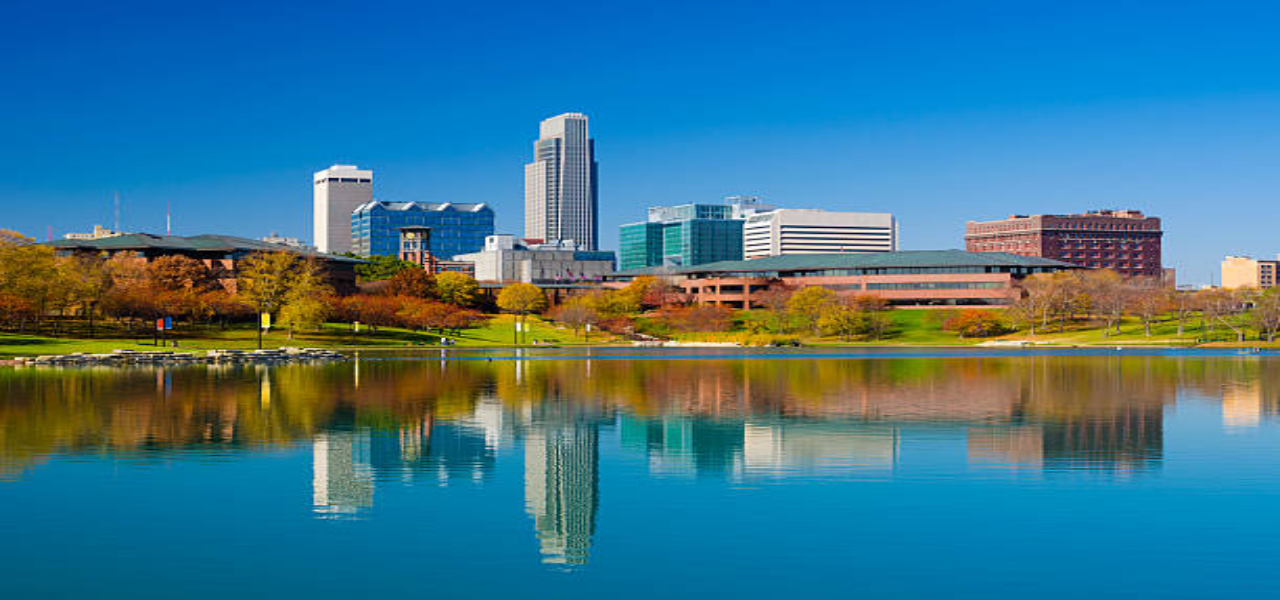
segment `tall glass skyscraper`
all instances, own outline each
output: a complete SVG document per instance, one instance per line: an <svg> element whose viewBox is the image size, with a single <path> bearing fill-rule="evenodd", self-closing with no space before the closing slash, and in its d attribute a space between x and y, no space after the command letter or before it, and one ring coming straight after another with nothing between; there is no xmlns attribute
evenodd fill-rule
<svg viewBox="0 0 1280 600"><path fill-rule="evenodd" d="M400 202L371 201L359 206L351 213L350 222L353 251L361 256L397 256L400 248L400 227L422 226L431 227L430 250L435 257L451 261L456 255L478 252L484 248L485 238L494 234L494 212L485 204Z"/></svg>
<svg viewBox="0 0 1280 600"><path fill-rule="evenodd" d="M594 157L594 142L589 135L587 115L579 113L566 113L541 121L540 136L534 145L534 161L525 165L525 237L552 242L573 240L586 250L598 250L598 223L597 164Z"/></svg>

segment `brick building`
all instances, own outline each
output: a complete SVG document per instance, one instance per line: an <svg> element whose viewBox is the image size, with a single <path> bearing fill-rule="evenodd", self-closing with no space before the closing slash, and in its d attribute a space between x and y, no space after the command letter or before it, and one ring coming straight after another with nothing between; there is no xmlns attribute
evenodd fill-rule
<svg viewBox="0 0 1280 600"><path fill-rule="evenodd" d="M931 307L997 306L1009 304L1018 282L1030 275L1078 268L1064 262L1000 253L970 253L957 250L906 251L875 253L798 254L739 261L726 261L676 269L643 269L611 273L604 279L610 287L622 287L639 276L658 275L669 281L698 303L743 308L758 306L760 298L754 294L778 285L795 290L811 286L821 286L843 295L877 295L893 305Z"/></svg>
<svg viewBox="0 0 1280 600"><path fill-rule="evenodd" d="M1161 254L1162 232L1160 218L1146 216L1138 210L1101 210L1082 214L1062 215L1015 215L1003 220L967 223L965 236L966 250L973 252L1001 252L1063 261L1085 267L1111 269L1126 275L1164 277Z"/></svg>

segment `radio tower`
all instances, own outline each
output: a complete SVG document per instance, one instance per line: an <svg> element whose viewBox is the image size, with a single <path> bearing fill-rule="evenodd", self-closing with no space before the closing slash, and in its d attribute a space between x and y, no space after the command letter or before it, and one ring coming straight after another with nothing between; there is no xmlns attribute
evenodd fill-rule
<svg viewBox="0 0 1280 600"><path fill-rule="evenodd" d="M113 206L114 216L113 231L120 232L120 200L118 191L116 191L113 196L114 200Z"/></svg>
<svg viewBox="0 0 1280 600"><path fill-rule="evenodd" d="M172 236L171 221L171 202L166 201L166 236Z"/></svg>

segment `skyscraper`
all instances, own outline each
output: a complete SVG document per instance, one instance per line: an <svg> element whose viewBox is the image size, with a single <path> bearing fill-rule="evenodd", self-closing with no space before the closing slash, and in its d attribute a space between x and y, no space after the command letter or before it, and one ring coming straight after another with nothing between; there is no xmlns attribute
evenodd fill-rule
<svg viewBox="0 0 1280 600"><path fill-rule="evenodd" d="M352 212L359 206L372 200L372 172L352 165L335 165L315 173L313 202L314 238L313 243L321 253L343 253L352 251Z"/></svg>
<svg viewBox="0 0 1280 600"><path fill-rule="evenodd" d="M534 160L525 166L525 237L553 241L573 240L586 250L596 250L598 241L597 164L594 157L594 142L589 136L587 115L579 113L566 113L541 121L540 136L534 145Z"/></svg>

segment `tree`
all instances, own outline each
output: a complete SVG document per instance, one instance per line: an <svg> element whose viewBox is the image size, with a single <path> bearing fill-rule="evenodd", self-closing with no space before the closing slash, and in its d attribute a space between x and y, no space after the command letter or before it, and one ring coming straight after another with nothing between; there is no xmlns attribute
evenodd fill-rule
<svg viewBox="0 0 1280 600"><path fill-rule="evenodd" d="M503 310L517 315L516 322L516 343L519 343L519 334L524 328L525 318L527 314L545 309L547 305L546 297L541 289L529 283L515 283L504 287L498 295L497 304Z"/></svg>
<svg viewBox="0 0 1280 600"><path fill-rule="evenodd" d="M422 270L422 266L413 262L405 261L393 256L362 256L351 253L346 253L342 255L359 259L365 262L356 266L356 272L362 281L378 281L392 278L401 271L414 269Z"/></svg>
<svg viewBox="0 0 1280 600"><path fill-rule="evenodd" d="M892 323L888 313L892 309L887 300L879 296L867 294L853 296L845 301L859 314L862 326L862 333L874 340L878 340L885 336L891 327Z"/></svg>
<svg viewBox="0 0 1280 600"><path fill-rule="evenodd" d="M1083 295L1088 300L1088 305L1105 320L1104 335L1110 336L1114 327L1114 334L1120 334L1119 325L1126 309L1131 305L1132 289L1120 274L1109 269L1084 271L1073 278L1077 286L1062 292L1069 295ZM1064 284L1072 283L1063 279Z"/></svg>
<svg viewBox="0 0 1280 600"><path fill-rule="evenodd" d="M821 330L817 322L821 316L836 305L838 301L837 295L832 290L818 286L809 286L795 293L786 303L788 311L801 319L808 327L812 329L815 335L820 335Z"/></svg>
<svg viewBox="0 0 1280 600"><path fill-rule="evenodd" d="M478 283L471 277L463 273L453 272L442 272L435 277L436 296L440 301L462 307L471 306L474 302L479 289Z"/></svg>
<svg viewBox="0 0 1280 600"><path fill-rule="evenodd" d="M102 260L95 256L72 256L60 260L58 264L61 277L72 297L70 300L80 305L82 315L87 319L90 337L95 336L95 315L112 285L112 279Z"/></svg>
<svg viewBox="0 0 1280 600"><path fill-rule="evenodd" d="M1224 325L1234 332L1239 342L1244 341L1245 331L1238 321L1240 315L1245 312L1249 292L1245 290L1214 289L1202 291L1203 312L1203 319L1207 321L1209 325L1208 333L1213 334L1215 324Z"/></svg>
<svg viewBox="0 0 1280 600"><path fill-rule="evenodd" d="M943 326L944 330L956 332L962 338L976 338L996 336L1005 332L1008 328L1000 317L994 311L981 309L967 309L958 313L946 321Z"/></svg>
<svg viewBox="0 0 1280 600"><path fill-rule="evenodd" d="M768 312L771 324L770 329L777 333L784 333L787 328L787 303L795 292L793 288L780 281L775 281L770 283L766 289L755 292L751 296L752 303L760 306Z"/></svg>
<svg viewBox="0 0 1280 600"><path fill-rule="evenodd" d="M324 299L333 292L325 282L319 262L311 259L305 259L295 253L279 251L267 253L255 253L241 262L239 276L239 293L255 308L256 312L276 315L281 324L289 327L290 340L296 328L312 328L322 323L328 312L328 304Z"/></svg>
<svg viewBox="0 0 1280 600"><path fill-rule="evenodd" d="M181 290L202 291L213 288L217 283L210 270L202 261L181 255L171 255L157 258L149 263L147 268L150 279L157 288L168 291L177 291Z"/></svg>
<svg viewBox="0 0 1280 600"><path fill-rule="evenodd" d="M1257 297L1251 317L1253 323L1263 338L1268 342L1273 342L1280 329L1280 291L1272 289Z"/></svg>
<svg viewBox="0 0 1280 600"><path fill-rule="evenodd" d="M299 256L290 252L279 251L255 253L249 256L242 261L239 267L239 293L247 299L256 309L258 313L269 313L274 314L282 308L288 300L294 278L302 262Z"/></svg>
<svg viewBox="0 0 1280 600"><path fill-rule="evenodd" d="M568 299L553 310L552 318L559 322L571 327L576 336L579 332L585 332L584 338L589 340L589 333L590 327L598 323L600 317L591 298L587 296L575 296Z"/></svg>
<svg viewBox="0 0 1280 600"><path fill-rule="evenodd" d="M289 340L293 339L295 329L314 329L319 327L328 316L330 303L325 301L325 297L331 294L332 290L325 282L318 262L314 260L299 259L296 264L287 282L287 291L279 313L281 324L289 328Z"/></svg>
<svg viewBox="0 0 1280 600"><path fill-rule="evenodd" d="M842 340L849 341L852 337L861 333L864 328L863 317L857 310L850 306L837 304L822 313L817 322L818 326L824 334L839 336Z"/></svg>
<svg viewBox="0 0 1280 600"><path fill-rule="evenodd" d="M1156 278L1138 277L1128 281L1128 310L1133 314L1138 316L1143 322L1145 336L1150 337L1152 334L1151 325L1155 318L1169 310L1170 306L1169 288L1163 285L1160 279Z"/></svg>
<svg viewBox="0 0 1280 600"><path fill-rule="evenodd" d="M1190 318L1191 314L1199 309L1200 305L1198 296L1194 293L1178 291L1172 288L1169 292L1169 303L1177 321L1177 335L1182 336L1185 332L1185 322Z"/></svg>
<svg viewBox="0 0 1280 600"><path fill-rule="evenodd" d="M710 305L696 305L687 307L673 306L663 307L659 313L658 319L672 329L684 332L720 332L727 331L732 327L734 311L730 307Z"/></svg>
<svg viewBox="0 0 1280 600"><path fill-rule="evenodd" d="M323 323L328 313L328 305L321 297L313 295L300 295L289 300L279 311L279 320L281 325L288 328L288 339L292 340L296 329L308 330L317 328Z"/></svg>
<svg viewBox="0 0 1280 600"><path fill-rule="evenodd" d="M57 261L52 247L36 244L35 240L8 230L0 230L0 290L23 301L32 307L37 321L45 314L58 293L61 279L58 275Z"/></svg>
<svg viewBox="0 0 1280 600"><path fill-rule="evenodd" d="M400 322L398 314L403 307L403 298L380 295L357 294L333 301L333 309L336 316L344 321L364 323L376 333L378 327L388 327L395 326Z"/></svg>
<svg viewBox="0 0 1280 600"><path fill-rule="evenodd" d="M387 285L382 289L383 293L393 296L403 296L426 299L433 299L437 297L435 277L422 268L416 269L403 269L387 280Z"/></svg>

